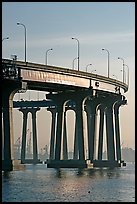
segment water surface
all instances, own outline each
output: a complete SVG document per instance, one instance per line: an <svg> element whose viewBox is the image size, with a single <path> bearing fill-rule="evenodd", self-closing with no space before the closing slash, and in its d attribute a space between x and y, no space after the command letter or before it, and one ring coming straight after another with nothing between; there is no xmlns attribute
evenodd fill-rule
<svg viewBox="0 0 137 204"><path fill-rule="evenodd" d="M58 169L49 168L44 164L30 165L26 165L25 169L8 172L2 172L2 202L135 202L135 164L128 163L126 167L119 167L112 169L85 169L81 170L76 168L73 169L69 168L64 168Z"/></svg>

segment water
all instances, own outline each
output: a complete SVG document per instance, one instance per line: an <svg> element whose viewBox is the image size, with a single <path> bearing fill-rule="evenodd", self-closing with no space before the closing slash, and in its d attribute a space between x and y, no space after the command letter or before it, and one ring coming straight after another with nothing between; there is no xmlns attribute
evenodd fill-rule
<svg viewBox="0 0 137 204"><path fill-rule="evenodd" d="M25 169L16 171L6 172L2 172L2 202L135 202L135 164L128 163L126 167L117 168L111 169L85 169L81 170L77 169L67 169L63 168L58 170L50 168L46 168L46 165L42 164L32 165L26 165Z"/></svg>

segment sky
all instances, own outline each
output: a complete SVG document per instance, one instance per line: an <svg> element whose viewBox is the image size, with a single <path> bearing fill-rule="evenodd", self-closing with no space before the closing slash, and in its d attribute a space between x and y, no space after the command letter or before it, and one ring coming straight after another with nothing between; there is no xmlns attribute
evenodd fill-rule
<svg viewBox="0 0 137 204"><path fill-rule="evenodd" d="M24 61L24 27L16 24L19 22L26 26L27 40L27 61L30 62L45 64L46 51L51 48L54 50L48 52L48 64L51 65L64 67L72 69L73 61L77 56L77 44L76 40L72 40L72 37L77 38L80 44L80 71L86 71L87 64L93 64L88 67L88 72L95 70L97 74L107 76L107 53L101 49L104 48L110 51L110 77L123 81L122 64L122 60L118 59L118 57L123 58L126 65L125 70L125 78L128 78L127 65L129 68L129 90L124 94L128 102L127 105L120 107L121 142L123 147L129 147L135 149L135 2L2 2L2 39L8 37L10 38L2 41L2 58L7 58L11 59L11 55L17 55L18 60ZM43 148L44 143L49 146L50 127L51 117L44 107L37 114L37 126L39 148ZM22 133L22 115L18 110L14 110L14 129L15 141ZM21 98L34 100L46 98L44 92L27 91L25 94L15 94L14 100L17 100ZM68 118L73 118L74 114L70 110L67 117L68 123L68 137L70 149L71 151L74 121ZM31 132L31 119L29 115L28 127ZM77 69L77 64L75 60L74 69Z"/></svg>

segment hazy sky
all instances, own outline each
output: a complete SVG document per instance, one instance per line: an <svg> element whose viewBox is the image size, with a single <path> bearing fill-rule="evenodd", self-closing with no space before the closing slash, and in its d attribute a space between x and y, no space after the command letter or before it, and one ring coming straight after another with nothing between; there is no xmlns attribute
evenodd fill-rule
<svg viewBox="0 0 137 204"><path fill-rule="evenodd" d="M16 54L19 60L24 61L24 30L23 26L18 26L17 22L23 23L26 27L27 31L27 61L45 64L45 53L49 48L53 48L53 50L48 52L48 64L51 65L66 67L71 69L72 65L73 59L77 57L77 41L70 39L73 37L79 39L80 45L80 70L86 71L86 66L91 63L92 65L88 67L88 71L90 72L95 69L97 74L107 76L107 53L101 49L104 48L108 49L110 53L110 77L114 77L121 80L123 75L122 70L122 60L118 60L118 57L122 57L129 68L129 91L125 95L128 101L128 105L120 108L121 140L124 146L135 148L135 3L133 2L2 2L2 38L9 37L9 40L4 40L2 46L2 58L11 58L11 54ZM50 125L50 116L46 109L42 109L37 115L38 125L38 138L39 146L43 147L45 143L49 145ZM21 113L18 111L14 111L14 130L15 138L20 137L22 126ZM20 95L20 97L28 98L30 93L31 99L36 99L38 94L33 92ZM69 139L71 144L72 128L69 127ZM45 93L39 93L39 97L42 99L45 97ZM126 78L128 77L127 68L125 71ZM19 94L16 94L15 99L19 98ZM77 69L77 65L75 60L75 69Z"/></svg>

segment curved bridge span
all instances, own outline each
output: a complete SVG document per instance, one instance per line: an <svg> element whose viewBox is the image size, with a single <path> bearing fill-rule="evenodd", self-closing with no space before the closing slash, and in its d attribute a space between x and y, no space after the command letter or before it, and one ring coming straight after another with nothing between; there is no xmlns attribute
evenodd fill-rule
<svg viewBox="0 0 137 204"><path fill-rule="evenodd" d="M110 91L115 93L119 93L123 90L124 92L128 91L128 85L120 81L114 79L99 75L86 72L82 71L78 71L66 68L51 66L40 64L31 63L27 62L27 63L20 61L13 62L12 60L5 60L3 58L3 65L5 66L5 70L6 70L10 69L10 73L11 72L15 70L20 72L19 74L21 78L22 81L27 82L28 86L28 88L37 90L58 91L66 90L66 88L69 90L74 90L78 88L88 88L92 87L94 89Z"/></svg>
<svg viewBox="0 0 137 204"><path fill-rule="evenodd" d="M32 63L3 59L2 64L3 77L2 80L3 85L2 88L2 99L3 121L4 143L4 152L3 169L13 170L13 129L12 125L13 123L12 119L13 99L15 93L19 90L39 90L47 92L46 97L47 101L50 101L54 106L49 105L48 109L52 114L52 123L50 143L50 157L47 162L47 166L56 168L63 167L82 167L84 168L90 165L97 166L119 166L123 161L121 160L120 133L119 110L120 106L127 104L127 100L123 94L128 91L128 85L120 81L100 75L58 67ZM21 162L25 164L27 118L28 112L31 112L33 120L33 163L38 163L37 146L36 119L36 112L40 110L40 107L24 107L19 108L23 115L23 128L22 139ZM67 138L66 129L66 112L67 108L75 110L75 125L74 148L73 160L68 160ZM86 111L87 122L88 159L85 158L85 138L83 124L83 112ZM106 132L107 152L107 160L103 161L102 156L103 150L104 128ZM73 105L68 106L69 102L73 102ZM97 119L98 112L100 117ZM104 122L105 120L106 128ZM97 132L97 127L99 128Z"/></svg>

